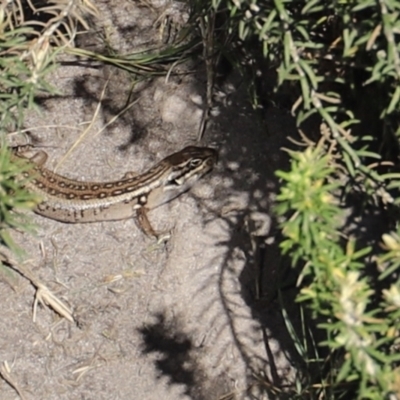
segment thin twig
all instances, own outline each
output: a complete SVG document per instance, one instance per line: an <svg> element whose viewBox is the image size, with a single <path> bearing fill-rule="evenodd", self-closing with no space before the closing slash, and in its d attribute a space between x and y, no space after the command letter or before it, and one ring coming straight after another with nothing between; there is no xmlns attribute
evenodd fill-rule
<svg viewBox="0 0 400 400"><path fill-rule="evenodd" d="M108 84L110 80L110 78L108 78L105 84L101 94L100 99L98 103L94 114L89 124L86 129L85 129L74 143L61 159L55 167L54 172L58 171L57 170L61 165L70 155L73 151L84 139L94 124L95 121L100 111L101 107L102 101L104 98L106 89Z"/></svg>
<svg viewBox="0 0 400 400"><path fill-rule="evenodd" d="M75 322L72 314L72 310L54 295L39 279L35 277L29 269L16 261L13 256L11 250L3 246L2 245L0 253L0 262L4 262L11 268L16 271L31 282L31 283L37 290L35 296L33 318L33 322L36 322L36 315L37 303L39 302L44 305L48 305L50 307L60 315L71 322Z"/></svg>
<svg viewBox="0 0 400 400"><path fill-rule="evenodd" d="M1 367L0 370L0 375L17 393L22 400L27 400L23 392L19 387L19 386L16 382L11 376L11 371L9 367L7 362L5 361Z"/></svg>

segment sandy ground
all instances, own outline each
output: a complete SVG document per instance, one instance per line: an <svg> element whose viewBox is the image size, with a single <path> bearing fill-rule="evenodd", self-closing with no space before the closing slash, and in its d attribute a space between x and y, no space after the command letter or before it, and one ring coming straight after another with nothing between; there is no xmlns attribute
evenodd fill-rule
<svg viewBox="0 0 400 400"><path fill-rule="evenodd" d="M224 84L228 96L210 125L201 144L219 148L220 161L216 169L190 192L150 213L150 219L158 231L171 231L171 239L161 244L143 235L133 220L84 224L65 224L34 215L36 235L14 233L15 238L25 251L24 260L34 274L73 309L74 323L61 318L49 308L38 306L36 323L31 320L35 289L22 277L0 282L1 322L0 361L8 364L11 376L27 399L142 399L146 400L209 399L267 399L266 385L282 387L293 381L295 372L291 365L292 351L287 346L287 336L277 304L273 299L280 256L273 243L275 226L270 213L277 186L273 171L284 166L279 149L286 144L286 136L295 131L288 113L274 109L255 113L246 102L246 88L233 73ZM132 99L137 102L104 131L100 130L125 107L133 84L128 74L108 67L95 68L64 62L50 78L62 95L41 98L41 115L30 115L25 124L40 147L50 155L46 166L53 169L73 145L77 144L56 171L74 179L107 181L120 178L128 171L141 172L167 155L196 142L205 82L203 74L156 79L135 87ZM129 1L99 2L102 17L93 25L107 29L109 39L122 53L159 44L160 29L155 22L168 9L143 7ZM16 390L0 379L0 399L5 400L19 399ZM92 31L80 40L86 46L98 49L101 43ZM105 86L105 92L100 111L87 135L81 136L95 112ZM175 14L176 3L170 3L171 15L184 18L184 14Z"/></svg>

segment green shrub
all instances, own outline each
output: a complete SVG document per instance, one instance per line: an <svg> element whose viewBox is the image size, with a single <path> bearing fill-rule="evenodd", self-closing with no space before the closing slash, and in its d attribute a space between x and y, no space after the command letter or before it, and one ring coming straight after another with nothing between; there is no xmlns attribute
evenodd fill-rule
<svg viewBox="0 0 400 400"><path fill-rule="evenodd" d="M213 41L204 42L214 48L206 53L212 56L223 52L231 61L238 46L248 51L247 59L258 60L262 52L265 61L257 66L265 77L266 68L276 72L275 92L279 94L289 85L293 96L291 111L299 128L321 126L320 132L306 130L308 149L303 152L290 151L291 167L289 172L277 171L282 183L276 206L284 238L281 244L282 251L291 257L293 266L299 270L297 301L307 306L325 333L325 339L318 344L328 349L328 356L320 360L322 373L303 391L311 398L346 398L379 399L400 397L400 384L398 364L399 308L400 303L398 273L400 262L399 194L400 178L398 166L400 126L400 47L398 42L400 1L390 0L367 0L341 1L305 0L301 1L213 0L212 3L196 1L194 9L203 24L207 22L209 31L215 31ZM350 235L346 235L346 213L355 208L357 216L364 216L371 210L381 215L383 228L398 232L383 235L381 247L379 237L365 239L360 229L353 229ZM228 41L236 46L223 47ZM234 62L245 64L239 57Z"/></svg>
<svg viewBox="0 0 400 400"><path fill-rule="evenodd" d="M17 1L5 2L0 6L0 236L2 243L15 250L15 246L9 234L9 228L27 229L30 225L25 215L18 211L33 207L38 201L37 197L26 192L22 186L21 172L27 168L26 164L13 162L8 146L9 142L8 134L19 135L23 126L26 110L38 110L36 104L36 98L38 94L49 93L53 94L57 91L47 83L46 77L56 66L55 59L57 54L74 39L78 22L85 23L79 15L88 12L94 12L89 1L83 1L79 7L72 0L46 4L40 8L34 8L33 3Z"/></svg>

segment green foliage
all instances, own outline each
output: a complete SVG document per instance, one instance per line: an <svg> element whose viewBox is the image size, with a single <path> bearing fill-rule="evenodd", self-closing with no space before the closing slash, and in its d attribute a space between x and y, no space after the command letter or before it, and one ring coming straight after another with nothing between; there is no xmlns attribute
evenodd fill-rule
<svg viewBox="0 0 400 400"><path fill-rule="evenodd" d="M336 383L345 380L349 382L358 381L360 384L358 398L382 399L391 392L396 378L394 370L400 358L394 351L397 336L388 337L386 333L397 329L396 316L388 315L386 310L373 304L373 295L376 291L374 284L363 272L365 265L365 257L372 250L368 247L357 250L355 240L350 237L343 247L340 240L343 221L342 212L336 199L332 194L339 185L328 182L334 170L332 159L319 148L309 148L303 152L291 152L292 164L290 172L277 172L284 185L278 198L277 214L288 216L282 226L285 239L281 245L284 252L290 254L297 265L304 265L300 274L303 283L297 301L306 302L321 322L319 326L327 331L327 338L322 344L330 347L331 351L342 349L346 351L342 362L334 373ZM387 299L395 300L395 290L394 286L386 295Z"/></svg>
<svg viewBox="0 0 400 400"><path fill-rule="evenodd" d="M284 83L291 84L293 94L297 93L292 110L299 125L312 116L318 116L325 121L334 139L339 145L339 151L349 173L360 181L366 179L376 187L381 187L382 179L365 166L365 161L371 158L379 160L387 152L391 151L393 142L400 133L399 115L400 107L400 66L399 47L395 40L395 34L398 24L397 14L400 9L400 1L384 1L376 2L361 0L350 2L326 2L322 0L284 1L263 2L252 0L214 0L212 4L217 12L229 14L228 26L223 26L227 36L236 29L239 41L250 43L257 38L265 58L270 62L270 67L277 71L276 91ZM376 131L372 131L373 124L368 124L371 114L382 117ZM361 126L362 135L351 132L351 128L365 120L365 125ZM373 147L360 145L362 141L373 142ZM354 106L354 102L359 102L360 106ZM223 42L217 49L223 48Z"/></svg>
<svg viewBox="0 0 400 400"><path fill-rule="evenodd" d="M285 224L284 233L289 239L283 242L281 246L284 252L291 250L294 263L305 255L310 253L317 242L330 243L337 240L337 227L339 219L337 207L333 203L329 192L338 187L338 183L323 186L325 179L332 173L332 169L327 167L328 156L317 158L311 148L303 153L290 152L292 159L292 171L288 173L279 170L278 176L287 182L277 199L280 203L276 210L279 214L283 215L294 207L299 212ZM309 231L313 234L307 238L303 236L304 231ZM296 249L292 248L293 243L298 243Z"/></svg>
<svg viewBox="0 0 400 400"><path fill-rule="evenodd" d="M0 121L0 129L4 136L5 130L18 130L23 122L24 112L29 109L36 109L35 96L41 92L56 93L55 89L48 84L45 78L55 67L55 57L57 53L55 45L60 42L67 43L71 41L75 35L77 22L85 22L79 17L79 13L91 11L89 0L83 1L79 8L70 0L59 1L57 5L45 5L41 8L36 8L31 4L25 5L18 1L7 2L0 6ZM26 20L26 14L30 11L34 16L39 15L44 20L48 19L47 24L37 19ZM67 36L63 33L62 28L66 30Z"/></svg>
<svg viewBox="0 0 400 400"><path fill-rule="evenodd" d="M85 11L94 12L88 0L83 1L78 8L71 0L60 1L55 4L44 4L42 8L35 8L31 3L23 4L17 0L10 2L4 2L0 7L0 238L1 244L16 250L10 234L10 228L25 230L32 228L27 217L23 211L31 208L40 200L23 188L24 180L21 175L23 171L30 167L28 163L17 162L7 147L8 143L7 132L18 133L23 124L25 112L32 109L37 111L35 99L39 93L57 93L47 82L46 77L55 67L55 57L62 48L57 48L56 44L70 42L75 34L77 22L84 22L78 15ZM34 16L40 14L42 20L30 19L25 18L30 13Z"/></svg>
<svg viewBox="0 0 400 400"><path fill-rule="evenodd" d="M368 244L362 244L361 230L354 229L351 236L346 235L346 219L352 199L358 199L354 206L359 217L372 208L391 221L399 226L400 180L398 161L400 154L400 44L398 40L400 1L392 0L368 1L278 0L270 1L248 0L197 0L194 7L203 25L214 33L213 41L203 42L213 48L206 53L210 56L223 52L231 61L236 50L240 47L246 56L235 60L235 67L244 65L247 58L250 71L261 52L270 69L276 71L275 93L285 92L290 88L293 115L299 127L322 124L320 132L305 132L315 140L305 140L310 147L303 152L290 151L291 167L290 172L278 171L282 186L276 209L280 218L284 239L281 244L282 251L291 257L293 266L299 270L298 285L300 289L297 301L308 307L325 334L325 339L316 347L314 356L322 344L329 350L326 360L316 357L321 365L318 381L306 388L299 384L296 396L306 393L312 398L341 398L347 396L368 399L400 398L400 390L398 345L400 292L399 279L400 255L400 232L383 235L385 253L380 254L379 238L369 239ZM305 348L293 332L293 339L301 356L307 358ZM263 73L264 63L255 66ZM216 27L215 20L223 21ZM231 48L225 43L236 43Z"/></svg>
<svg viewBox="0 0 400 400"><path fill-rule="evenodd" d="M303 152L290 151L291 170L277 172L282 184L276 209L280 219L284 239L281 244L282 251L291 257L293 267L299 270L297 301L308 307L326 337L318 344L311 334L314 347L311 357L290 323L288 315L284 314L300 355L311 365L311 360L320 365L318 379L305 388L299 381L295 398L342 398L355 392L359 399L400 398L398 341L400 330L400 231L383 235L382 255L376 243L361 246L359 237L345 234L346 219L343 199L356 193L361 199L360 213L370 205L384 213L389 208L398 214L400 176L398 168L400 125L400 46L397 40L400 24L400 0L356 0L350 1L296 0L191 0L191 23L195 25L202 39L204 60L207 66L207 105L211 107L213 79L221 53L243 71L252 68L261 55L276 73L276 93L288 86L294 94L292 112L300 128L308 118L324 123L316 141ZM60 0L31 13L51 15L46 23L26 20L22 3L17 0L0 5L0 122L1 144L7 131L17 131L22 126L25 110L35 109L35 96L40 92L55 92L46 82L46 76L55 66L56 45L70 43L75 35L77 21L84 25L83 12L95 12L89 0L78 2ZM22 189L21 172L28 166L13 163L9 152L3 144L0 150L0 234L2 242L12 247L8 228L27 228L25 217L14 211L32 207L37 200ZM123 57L111 51L105 56L74 49L67 50L79 56L94 58L140 75L166 73L156 64L179 61L196 48L198 42L186 40L191 35L182 30L180 45L169 47L155 54L131 54ZM321 345L328 349L328 356L322 356ZM243 53L235 53L239 47Z"/></svg>
<svg viewBox="0 0 400 400"><path fill-rule="evenodd" d="M27 163L19 162L12 160L12 155L5 145L0 150L0 233L1 243L15 250L15 246L9 234L9 228L20 229L27 229L31 228L29 220L24 213L20 213L19 211L30 209L36 205L40 199L36 196L28 192L21 187L24 183L20 173L32 167Z"/></svg>

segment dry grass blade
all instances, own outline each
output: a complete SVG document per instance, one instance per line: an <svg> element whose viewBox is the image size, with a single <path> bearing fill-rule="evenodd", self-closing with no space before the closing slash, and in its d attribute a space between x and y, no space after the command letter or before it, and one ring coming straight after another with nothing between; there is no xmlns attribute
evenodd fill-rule
<svg viewBox="0 0 400 400"><path fill-rule="evenodd" d="M213 102L212 96L213 96L216 66L217 60L215 56L214 46L215 26L215 20L216 16L215 12L210 12L210 14L201 18L199 24L202 36L203 44L203 57L206 65L207 85L207 106L203 113L198 133L198 141L200 142L205 131L209 117L209 115Z"/></svg>
<svg viewBox="0 0 400 400"><path fill-rule="evenodd" d="M93 125L100 111L101 107L101 103L104 98L105 93L107 85L109 81L109 79L105 85L101 94L101 97L94 114L88 126L82 133L79 137L59 162L54 169L55 172L78 145L82 142L89 131ZM123 114L127 111L135 104L140 100L136 99L129 104L109 121L101 130L97 132L95 136L97 136L105 130L109 126L113 123Z"/></svg>
<svg viewBox="0 0 400 400"><path fill-rule="evenodd" d="M184 62L189 59L190 55L198 45L193 41L188 43L170 45L162 49L157 48L128 54L101 54L84 49L70 47L65 49L65 52L82 58L99 61L102 63L107 64L139 76L145 79L155 76L162 76L167 74L171 63L175 65Z"/></svg>
<svg viewBox="0 0 400 400"><path fill-rule="evenodd" d="M97 132L95 136L97 136L101 133L109 126L113 123L122 115L127 111L140 100L138 99L137 99L133 101L125 107L116 115L108 122L106 123L102 129L98 132Z"/></svg>
<svg viewBox="0 0 400 400"><path fill-rule="evenodd" d="M0 376L18 393L19 397L23 400L27 400L27 399L24 394L15 381L11 376L11 370L9 367L7 362L5 361L1 367L0 370Z"/></svg>
<svg viewBox="0 0 400 400"><path fill-rule="evenodd" d="M36 287L37 287L37 291L35 297L33 316L33 322L36 322L36 315L37 305L39 301L43 305L49 306L54 310L60 315L65 318L71 322L75 322L72 316L72 310L68 307L51 292L45 285L38 283Z"/></svg>
<svg viewBox="0 0 400 400"><path fill-rule="evenodd" d="M110 79L110 77L106 82L103 89L100 97L100 101L99 101L94 114L88 126L82 133L66 153L57 164L54 169L54 172L58 171L57 170L61 165L69 156L72 152L84 139L94 124L95 121L100 111L101 107L102 101L104 98L106 89Z"/></svg>
<svg viewBox="0 0 400 400"><path fill-rule="evenodd" d="M22 54L21 59L31 56L32 50L41 49L46 42L60 44L70 45L76 35L78 24L82 25L85 29L89 28L84 18L85 15L89 14L95 16L99 14L98 10L90 0L77 1L73 0L54 0L51 2L43 2L37 7L37 3L30 0L23 2L19 0L11 2L2 2L0 9L7 18L7 23L11 29L19 27L35 27L30 33L37 37L32 43L32 48ZM29 20L25 17L30 14L34 14ZM42 21L35 17L41 15Z"/></svg>
<svg viewBox="0 0 400 400"><path fill-rule="evenodd" d="M10 250L2 246L0 254L0 262L5 262L13 269L30 281L37 290L35 297L33 317L33 321L36 322L36 313L37 303L39 302L50 307L60 315L71 322L75 322L72 314L72 310L60 300L43 284L37 279L27 267L20 264L14 259Z"/></svg>
<svg viewBox="0 0 400 400"><path fill-rule="evenodd" d="M83 376L91 370L95 369L97 367L95 366L87 365L89 366L84 366L77 369L72 372L73 374L77 374L76 381L77 382L79 382L83 377Z"/></svg>

